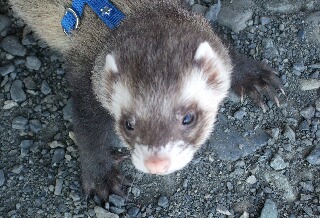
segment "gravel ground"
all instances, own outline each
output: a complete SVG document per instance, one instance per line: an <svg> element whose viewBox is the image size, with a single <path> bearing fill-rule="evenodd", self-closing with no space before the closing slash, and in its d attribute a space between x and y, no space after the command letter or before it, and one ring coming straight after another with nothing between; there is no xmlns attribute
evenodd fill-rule
<svg viewBox="0 0 320 218"><path fill-rule="evenodd" d="M79 180L78 150L72 139L72 129L70 107L70 94L63 69L63 65L58 56L33 34L23 21L13 15L5 1L0 1L0 174L0 217L146 217L150 218L161 217L258 217L265 218L288 217L293 218L320 217L320 65L320 2L316 0L269 0L254 0L222 1L220 5L210 0L188 1L194 10L208 18L225 37L230 39L240 52L259 60L263 60L276 69L285 87L286 95L280 95L281 106L277 107L273 101L266 101L267 109L265 113L248 99L241 103L239 98L232 93L221 108L215 130L210 139L197 154L191 164L183 170L172 175L162 177L142 174L136 171L128 159L122 166L124 173L133 179L132 185L126 188L130 201L112 194L105 209L98 207L99 199L85 200ZM119 140L110 132L110 140L113 145L119 145ZM117 147L119 151L125 152L125 148Z"/></svg>

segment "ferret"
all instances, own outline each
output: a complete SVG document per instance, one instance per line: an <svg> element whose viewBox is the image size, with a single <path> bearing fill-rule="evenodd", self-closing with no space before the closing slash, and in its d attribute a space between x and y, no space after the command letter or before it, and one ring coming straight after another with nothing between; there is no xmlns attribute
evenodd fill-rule
<svg viewBox="0 0 320 218"><path fill-rule="evenodd" d="M164 175L172 173L185 167L192 159L195 153L211 134L220 104L228 94L230 87L241 96L247 94L260 105L266 95L278 102L276 89L281 88L281 84L273 69L239 54L220 40L210 25L203 17L192 12L179 0L112 0L111 4L122 13L123 18L116 27L110 28L101 20L99 15L89 4L85 5L83 15L78 15L73 9L71 0L9 0L12 8L49 46L61 52L64 58L69 83L72 89L74 131L79 149L82 174L82 184L86 195L96 194L103 200L107 200L108 194L119 191L121 177L117 166L118 158L112 155L107 140L107 122L109 113L114 119L116 131L121 140L131 151L132 163L137 169L145 173ZM65 14L70 13L77 18L77 27L68 32L62 28L61 21ZM100 12L113 15L110 7ZM72 0L82 2L91 1Z"/></svg>

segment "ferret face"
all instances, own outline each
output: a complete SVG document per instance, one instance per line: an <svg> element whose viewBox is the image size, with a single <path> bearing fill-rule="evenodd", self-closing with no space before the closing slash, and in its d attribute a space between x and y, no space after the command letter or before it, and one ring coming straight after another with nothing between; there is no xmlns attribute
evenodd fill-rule
<svg viewBox="0 0 320 218"><path fill-rule="evenodd" d="M230 85L231 66L220 59L219 55L213 50L208 42L203 42L197 45L196 49L192 54L188 64L181 63L179 54L173 56L171 60L159 60L158 65L153 62L150 65L150 59L157 59L157 57L139 56L134 60L121 56L110 54L106 55L104 71L100 79L93 78L95 91L100 102L114 116L116 123L115 129L125 145L132 150L132 161L135 167L142 172L163 175L172 173L185 167L192 159L198 148L204 143L211 133L219 105L226 95Z"/></svg>

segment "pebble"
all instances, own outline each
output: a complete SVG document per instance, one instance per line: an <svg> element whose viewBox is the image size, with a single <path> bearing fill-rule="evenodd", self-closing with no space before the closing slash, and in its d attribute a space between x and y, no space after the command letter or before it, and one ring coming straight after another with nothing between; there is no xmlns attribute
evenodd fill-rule
<svg viewBox="0 0 320 218"><path fill-rule="evenodd" d="M260 20L261 25L265 25L270 23L271 21L272 20L268 17L261 17Z"/></svg>
<svg viewBox="0 0 320 218"><path fill-rule="evenodd" d="M63 148L58 148L54 150L54 153L52 159L52 164L53 164L57 163L56 164L60 162L64 159L65 151Z"/></svg>
<svg viewBox="0 0 320 218"><path fill-rule="evenodd" d="M0 15L0 33L8 27L10 26L12 22L11 22L10 18L4 15Z"/></svg>
<svg viewBox="0 0 320 218"><path fill-rule="evenodd" d="M23 81L26 88L32 90L37 88L36 84L33 79L33 78L29 76L25 78L24 77Z"/></svg>
<svg viewBox="0 0 320 218"><path fill-rule="evenodd" d="M5 177L4 172L1 168L0 173L0 187L4 185L5 183Z"/></svg>
<svg viewBox="0 0 320 218"><path fill-rule="evenodd" d="M21 173L23 169L23 165L16 165L16 167L15 165L11 171L12 172L15 174L20 174Z"/></svg>
<svg viewBox="0 0 320 218"><path fill-rule="evenodd" d="M30 149L30 148L33 144L33 140L22 140L20 144L21 152L21 156L23 157L27 155L29 153Z"/></svg>
<svg viewBox="0 0 320 218"><path fill-rule="evenodd" d="M315 147L308 156L307 159L308 162L313 165L320 165L320 147L319 145Z"/></svg>
<svg viewBox="0 0 320 218"><path fill-rule="evenodd" d="M242 109L239 110L234 113L234 118L236 118L238 120L242 120L243 118L247 113L248 112L246 112Z"/></svg>
<svg viewBox="0 0 320 218"><path fill-rule="evenodd" d="M304 121L300 122L299 127L298 125L299 130L309 130L310 128L309 129L309 124L307 120L302 120Z"/></svg>
<svg viewBox="0 0 320 218"><path fill-rule="evenodd" d="M41 62L37 57L33 56L28 56L27 55L25 64L28 69L33 70L39 70L41 66Z"/></svg>
<svg viewBox="0 0 320 218"><path fill-rule="evenodd" d="M136 207L130 207L127 212L127 214L131 217L137 217L138 213L139 215L140 209Z"/></svg>
<svg viewBox="0 0 320 218"><path fill-rule="evenodd" d="M51 91L51 89L49 85L46 81L42 81L41 87L41 91L44 95L48 95Z"/></svg>
<svg viewBox="0 0 320 218"><path fill-rule="evenodd" d="M15 80L11 86L10 91L11 99L15 101L16 102L22 102L26 100L26 95L23 89L23 84L21 80Z"/></svg>
<svg viewBox="0 0 320 218"><path fill-rule="evenodd" d="M169 206L169 202L167 197L163 196L161 196L158 201L158 205L161 207L165 208Z"/></svg>
<svg viewBox="0 0 320 218"><path fill-rule="evenodd" d="M25 56L26 52L26 48L22 45L17 37L13 36L7 36L1 41L0 45L4 51L8 52L9 53L14 56Z"/></svg>
<svg viewBox="0 0 320 218"><path fill-rule="evenodd" d="M315 103L315 107L317 111L320 111L320 98L318 98Z"/></svg>
<svg viewBox="0 0 320 218"><path fill-rule="evenodd" d="M277 140L279 138L280 130L279 128L274 128L268 131L268 132L273 139Z"/></svg>
<svg viewBox="0 0 320 218"><path fill-rule="evenodd" d="M234 32L238 32L246 28L247 24L248 21L252 19L253 12L251 8L254 6L254 2L250 0L244 0L240 1L222 1L221 4L221 9L217 20L220 25L230 27Z"/></svg>
<svg viewBox="0 0 320 218"><path fill-rule="evenodd" d="M208 7L198 4L194 4L192 7L192 11L199 14L204 15L205 15L205 14L208 9Z"/></svg>
<svg viewBox="0 0 320 218"><path fill-rule="evenodd" d="M42 125L40 121L38 120L30 120L29 123L30 130L34 133L37 133L42 130Z"/></svg>
<svg viewBox="0 0 320 218"><path fill-rule="evenodd" d="M284 176L281 172L275 171L273 172L266 172L265 174L265 178L267 182L272 184L284 192L283 195L290 203L296 199L293 189L288 180L286 176Z"/></svg>
<svg viewBox="0 0 320 218"><path fill-rule="evenodd" d="M122 197L114 194L111 194L109 197L109 202L113 204L115 207L120 208L124 206L125 204L125 198Z"/></svg>
<svg viewBox="0 0 320 218"><path fill-rule="evenodd" d="M252 175L250 176L246 179L246 182L249 184L255 184L257 181L256 177L253 175Z"/></svg>
<svg viewBox="0 0 320 218"><path fill-rule="evenodd" d="M232 215L226 207L226 206L219 204L218 203L216 210L217 212L225 215L230 216Z"/></svg>
<svg viewBox="0 0 320 218"><path fill-rule="evenodd" d="M25 130L27 128L28 120L27 118L20 116L16 117L15 117L12 122L12 128L14 129Z"/></svg>
<svg viewBox="0 0 320 218"><path fill-rule="evenodd" d="M63 179L60 178L56 179L56 180L54 192L54 195L60 195L62 190L63 184Z"/></svg>
<svg viewBox="0 0 320 218"><path fill-rule="evenodd" d="M81 200L80 199L80 197L78 193L77 193L73 190L71 191L69 196L71 197L74 202L77 201Z"/></svg>
<svg viewBox="0 0 320 218"><path fill-rule="evenodd" d="M303 189L304 191L313 192L314 192L314 187L312 183L312 181L308 181L304 182L300 182L299 184Z"/></svg>
<svg viewBox="0 0 320 218"><path fill-rule="evenodd" d="M268 198L265 202L264 206L261 213L260 218L278 218L278 213L276 203L269 199Z"/></svg>
<svg viewBox="0 0 320 218"><path fill-rule="evenodd" d="M120 217L116 214L111 213L101 207L95 206L94 209L95 214L97 218L118 218Z"/></svg>
<svg viewBox="0 0 320 218"><path fill-rule="evenodd" d="M11 100L8 100L4 102L3 110L4 108L4 110L8 110L18 106L18 105L15 101Z"/></svg>
<svg viewBox="0 0 320 218"><path fill-rule="evenodd" d="M49 143L50 148L54 149L60 147L60 148L64 148L66 146L60 142L56 141L52 141L54 142Z"/></svg>
<svg viewBox="0 0 320 218"><path fill-rule="evenodd" d="M111 205L110 210L111 212L117 214L121 214L125 212L125 209L124 208L120 208L112 206Z"/></svg>
<svg viewBox="0 0 320 218"><path fill-rule="evenodd" d="M293 69L296 71L301 72L303 72L306 68L303 63L294 63L293 65Z"/></svg>
<svg viewBox="0 0 320 218"><path fill-rule="evenodd" d="M295 132L291 129L289 125L287 125L285 126L285 130L283 134L283 135L287 137L291 143L295 142L296 140Z"/></svg>
<svg viewBox="0 0 320 218"><path fill-rule="evenodd" d="M6 64L0 67L0 72L1 76L5 76L15 71L15 66L12 64Z"/></svg>
<svg viewBox="0 0 320 218"><path fill-rule="evenodd" d="M305 91L310 90L312 90L320 88L320 80L316 79L309 79L305 80L300 80L300 86L301 90Z"/></svg>
<svg viewBox="0 0 320 218"><path fill-rule="evenodd" d="M314 117L315 113L315 108L311 106L307 107L303 109L300 111L300 115L306 119L307 120L309 120Z"/></svg>
<svg viewBox="0 0 320 218"><path fill-rule="evenodd" d="M284 1L272 0L268 0L270 1L266 1L263 5L265 9L271 12L276 13L291 13L296 12L300 10L302 6L302 1Z"/></svg>
<svg viewBox="0 0 320 218"><path fill-rule="evenodd" d="M206 10L205 17L206 19L212 22L216 20L217 20L218 15L221 9L221 4L220 0L218 0L217 4L215 4L211 5L207 11Z"/></svg>
<svg viewBox="0 0 320 218"><path fill-rule="evenodd" d="M139 197L140 195L140 191L141 193L140 189L139 189L135 187L133 187L131 191L134 196L135 197Z"/></svg>
<svg viewBox="0 0 320 218"><path fill-rule="evenodd" d="M270 163L270 165L273 169L277 170L281 170L286 168L287 166L288 168L288 163L285 162L281 156L277 154L277 155L274 156Z"/></svg>

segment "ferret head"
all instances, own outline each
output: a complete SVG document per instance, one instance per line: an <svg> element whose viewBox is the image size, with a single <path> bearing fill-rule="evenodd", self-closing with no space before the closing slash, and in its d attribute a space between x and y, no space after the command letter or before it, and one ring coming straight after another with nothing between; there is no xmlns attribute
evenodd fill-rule
<svg viewBox="0 0 320 218"><path fill-rule="evenodd" d="M142 172L162 175L169 174L185 167L192 159L198 148L204 143L211 133L216 117L219 105L227 94L230 84L231 67L228 55L223 52L215 51L209 41L201 41L194 43L183 43L178 40L169 40L154 46L147 45L125 46L131 43L125 43L115 52L103 55L104 64L102 68L94 73L93 79L94 89L98 99L102 104L115 118L116 131L125 145L132 150L132 161L135 167Z"/></svg>

